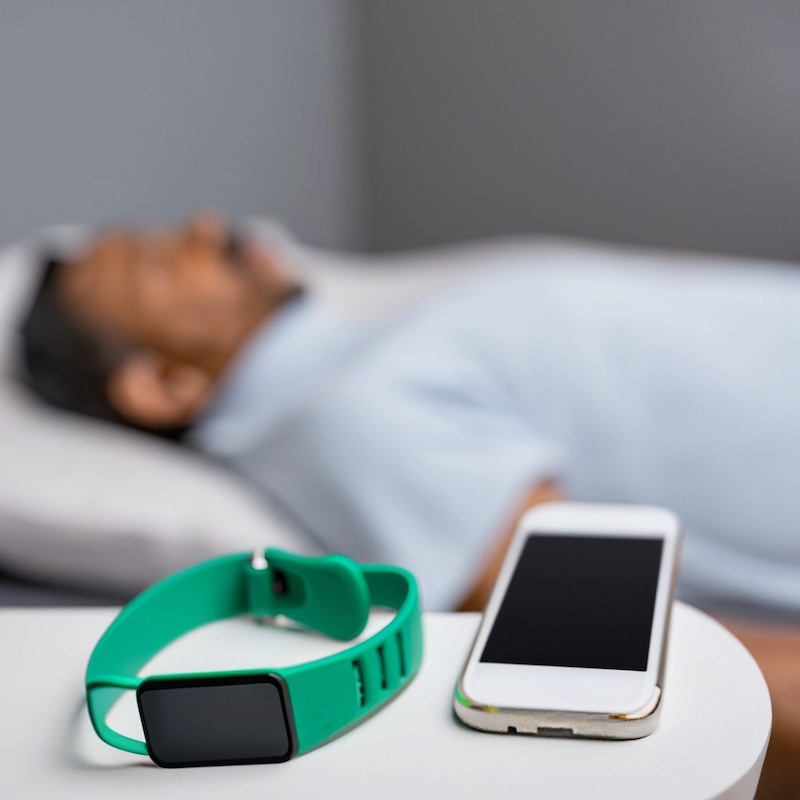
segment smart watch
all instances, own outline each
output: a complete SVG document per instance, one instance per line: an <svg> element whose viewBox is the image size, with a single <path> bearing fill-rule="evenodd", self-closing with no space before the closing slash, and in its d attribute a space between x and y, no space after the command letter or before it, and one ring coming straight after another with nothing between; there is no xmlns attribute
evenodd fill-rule
<svg viewBox="0 0 800 800"><path fill-rule="evenodd" d="M220 557L186 569L151 586L125 606L96 644L86 672L87 705L94 729L103 741L122 750L148 756L161 767L174 767L282 762L311 749L355 725L405 687L419 670L423 647L419 594L414 576L399 567L357 564L344 556L305 557L270 548L264 554L237 554ZM350 640L362 633L373 605L397 610L390 622L371 637L342 652L315 661L288 667L215 673L172 674L141 678L136 673L159 651L176 638L203 624L239 615L266 617L282 616L339 640ZM146 741L130 738L110 728L105 720L111 707L124 690L135 690Z"/></svg>

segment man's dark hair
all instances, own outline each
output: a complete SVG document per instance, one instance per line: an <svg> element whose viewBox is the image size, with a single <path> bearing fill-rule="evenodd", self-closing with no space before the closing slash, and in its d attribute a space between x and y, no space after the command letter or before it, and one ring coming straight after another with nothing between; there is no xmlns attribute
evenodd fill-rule
<svg viewBox="0 0 800 800"><path fill-rule="evenodd" d="M109 401L107 393L108 380L112 372L130 352L130 347L105 337L70 311L58 291L58 278L62 270L70 267L57 258L45 257L43 276L29 311L21 327L23 358L28 386L47 403L61 409L113 422L171 439L178 439L187 429L149 429L134 424L119 414Z"/></svg>

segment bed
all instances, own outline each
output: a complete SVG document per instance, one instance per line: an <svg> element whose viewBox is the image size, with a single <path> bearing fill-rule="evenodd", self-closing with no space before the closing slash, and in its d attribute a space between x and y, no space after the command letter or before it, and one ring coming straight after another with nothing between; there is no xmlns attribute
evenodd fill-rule
<svg viewBox="0 0 800 800"><path fill-rule="evenodd" d="M0 252L0 569L0 603L93 603L124 599L172 571L224 552L274 546L313 553L318 546L293 520L230 471L189 449L107 424L48 409L31 396L21 382L16 329L27 308L39 274L38 250L46 246L75 243L90 233L78 226L61 226L43 231ZM506 238L431 250L376 256L336 254L302 246L269 221L252 219L245 223L254 237L283 252L287 266L323 304L355 318L383 318L411 303L474 275L543 261L559 264L594 258L622 258L660 266L730 265L731 259L542 237ZM800 607L787 612L794 618L800 617ZM777 609L768 609L768 614L782 616Z"/></svg>

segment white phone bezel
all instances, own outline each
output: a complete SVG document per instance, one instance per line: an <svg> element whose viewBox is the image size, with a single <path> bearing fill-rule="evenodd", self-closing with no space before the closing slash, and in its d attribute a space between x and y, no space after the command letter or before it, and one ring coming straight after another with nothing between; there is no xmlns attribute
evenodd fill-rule
<svg viewBox="0 0 800 800"><path fill-rule="evenodd" d="M552 503L534 508L521 519L500 572L464 672L462 683L464 692L474 702L484 706L514 709L619 714L632 713L646 705L651 699L659 677L677 561L680 532L679 519L671 512L658 507L600 504ZM664 541L651 633L647 670L643 671L480 663L479 660L528 536L536 533L589 536L628 536L640 538L658 538Z"/></svg>

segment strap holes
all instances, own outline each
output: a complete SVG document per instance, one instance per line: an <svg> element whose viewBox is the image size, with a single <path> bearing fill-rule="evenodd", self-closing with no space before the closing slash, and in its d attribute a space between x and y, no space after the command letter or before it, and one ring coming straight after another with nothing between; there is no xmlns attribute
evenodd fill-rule
<svg viewBox="0 0 800 800"><path fill-rule="evenodd" d="M382 645L377 648L378 659L381 676L381 688L386 690L387 686L387 682L386 667L384 647Z"/></svg>
<svg viewBox="0 0 800 800"><path fill-rule="evenodd" d="M401 677L406 677L407 673L407 666L405 653L403 640L400 630L396 634L398 654L399 654L400 668L400 673Z"/></svg>
<svg viewBox="0 0 800 800"><path fill-rule="evenodd" d="M363 674L358 661L352 662L353 667L356 691L357 705L362 708L365 704L365 696Z"/></svg>

